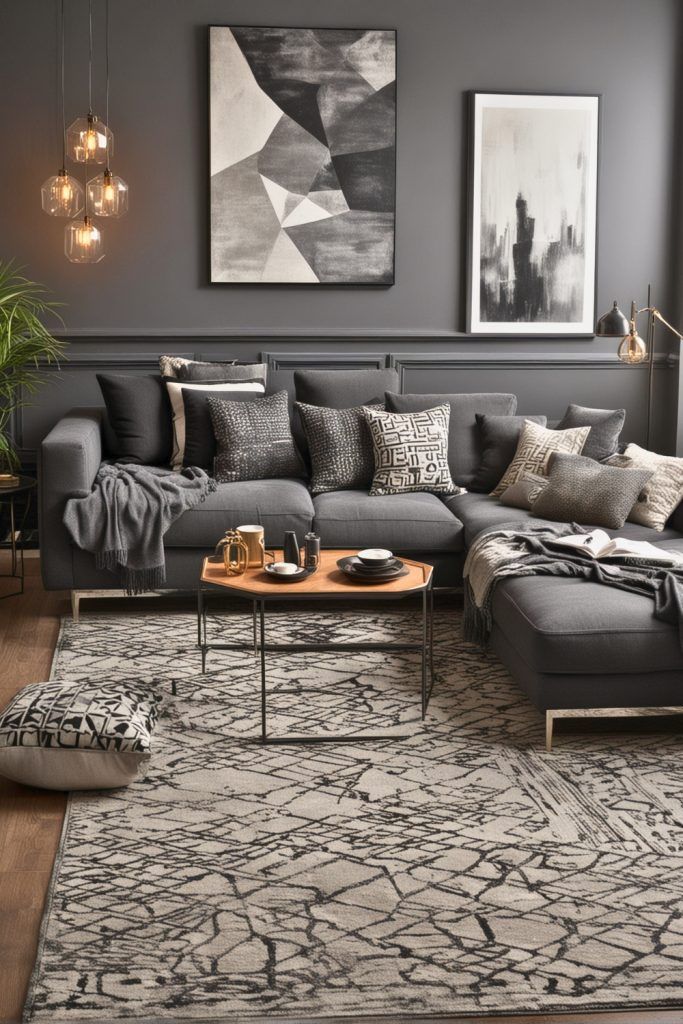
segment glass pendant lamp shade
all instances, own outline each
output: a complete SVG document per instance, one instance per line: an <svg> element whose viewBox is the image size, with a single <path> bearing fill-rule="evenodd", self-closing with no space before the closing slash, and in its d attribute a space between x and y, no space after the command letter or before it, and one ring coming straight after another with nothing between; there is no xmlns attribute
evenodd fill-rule
<svg viewBox="0 0 683 1024"><path fill-rule="evenodd" d="M70 261L76 263L97 263L105 256L101 233L88 215L81 220L74 220L65 227L65 254Z"/></svg>
<svg viewBox="0 0 683 1024"><path fill-rule="evenodd" d="M108 159L112 156L114 147L114 137L107 125L94 115L90 114L86 117L77 118L66 130L66 150L69 157L76 162L81 163L87 162L91 163L106 164Z"/></svg>
<svg viewBox="0 0 683 1024"><path fill-rule="evenodd" d="M128 211L128 185L121 177L112 174L107 168L103 173L90 180L87 185L88 197L88 204L93 214L99 217L120 217Z"/></svg>
<svg viewBox="0 0 683 1024"><path fill-rule="evenodd" d="M49 178L43 183L41 190L42 210L51 216L64 217L76 217L82 211L84 203L84 194L82 185L62 167L58 174Z"/></svg>

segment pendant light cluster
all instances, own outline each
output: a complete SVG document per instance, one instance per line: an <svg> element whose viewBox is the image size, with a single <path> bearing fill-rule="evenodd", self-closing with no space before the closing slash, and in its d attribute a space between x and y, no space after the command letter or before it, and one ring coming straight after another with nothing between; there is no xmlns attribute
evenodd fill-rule
<svg viewBox="0 0 683 1024"><path fill-rule="evenodd" d="M92 0L89 0L89 38L88 71L89 102L87 116L77 118L66 128L65 107L65 0L61 0L60 43L62 165L58 174L47 179L41 189L42 209L51 216L74 218L65 228L65 254L70 261L76 263L98 263L105 255L101 231L92 218L120 217L128 210L128 187L125 181L111 172L110 163L114 150L114 136L108 126L109 114L109 0L106 1L106 121L101 121L92 111L92 77L93 51ZM83 165L85 189L75 176L66 171L67 158L74 163ZM103 166L104 170L89 180L88 172L92 164Z"/></svg>

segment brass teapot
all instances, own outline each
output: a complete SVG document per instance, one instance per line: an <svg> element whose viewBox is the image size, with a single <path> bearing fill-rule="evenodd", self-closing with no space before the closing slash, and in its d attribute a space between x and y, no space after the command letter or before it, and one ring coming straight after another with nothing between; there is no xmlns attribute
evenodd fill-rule
<svg viewBox="0 0 683 1024"><path fill-rule="evenodd" d="M235 530L229 530L216 546L215 555L222 558L227 575L241 575L246 571L249 561L249 550L246 543Z"/></svg>

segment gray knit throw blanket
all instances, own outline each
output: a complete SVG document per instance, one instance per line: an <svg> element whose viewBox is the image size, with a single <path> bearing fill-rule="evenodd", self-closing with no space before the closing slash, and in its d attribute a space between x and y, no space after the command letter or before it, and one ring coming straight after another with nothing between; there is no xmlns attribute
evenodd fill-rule
<svg viewBox="0 0 683 1024"><path fill-rule="evenodd" d="M669 568L656 563L645 564L642 559L623 558L618 561L600 562L580 552L552 543L562 536L590 532L575 524L532 526L522 530L517 522L479 535L470 547L463 571L465 595L463 634L466 639L483 647L487 645L492 626L491 606L496 585L504 578L537 575L579 578L651 597L654 603L654 617L678 627L680 644L683 651L683 568Z"/></svg>
<svg viewBox="0 0 683 1024"><path fill-rule="evenodd" d="M131 596L163 586L166 578L163 538L172 523L186 511L195 507L217 488L216 482L201 469L194 467L187 468L178 473L168 469L127 464L104 464L100 467L90 494L81 498L70 498L66 504L63 522L76 546L95 555L96 567L119 573L125 592Z"/></svg>

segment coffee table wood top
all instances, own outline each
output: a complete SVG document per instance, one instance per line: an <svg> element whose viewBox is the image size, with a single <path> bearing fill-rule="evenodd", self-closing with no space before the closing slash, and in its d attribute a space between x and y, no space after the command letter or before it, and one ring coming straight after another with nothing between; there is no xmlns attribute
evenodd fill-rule
<svg viewBox="0 0 683 1024"><path fill-rule="evenodd" d="M356 583L339 569L336 564L339 559L357 554L357 550L345 549L321 550L319 568L315 573L295 583L273 582L262 568L250 568L242 575L228 576L223 565L204 559L200 579L201 583L213 585L250 597L279 597L285 599L292 596L307 597L323 595L332 596L400 596L412 592L418 592L428 587L433 571L432 565L404 558L400 558L408 570L407 574L389 582L370 584ZM282 552L275 551L276 561L281 559Z"/></svg>

